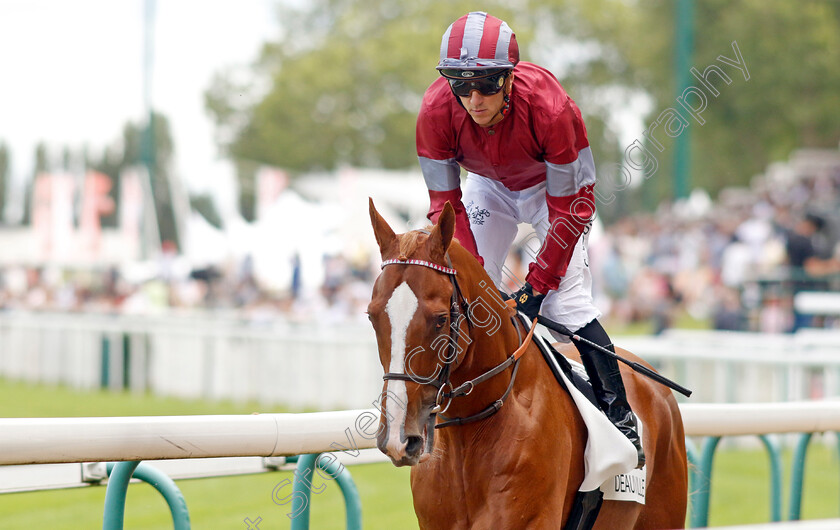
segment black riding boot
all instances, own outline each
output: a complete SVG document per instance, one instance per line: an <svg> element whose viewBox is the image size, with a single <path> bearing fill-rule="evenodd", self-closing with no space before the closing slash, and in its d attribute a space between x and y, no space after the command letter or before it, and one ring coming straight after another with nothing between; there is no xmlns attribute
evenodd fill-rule
<svg viewBox="0 0 840 530"><path fill-rule="evenodd" d="M603 499L603 492L598 489L586 492L577 491L571 513L564 530L590 530L593 528L601 507Z"/></svg>
<svg viewBox="0 0 840 530"><path fill-rule="evenodd" d="M636 418L627 400L624 384L619 370L618 361L588 345L575 342L592 385L595 395L600 407L615 425L633 444L637 451L638 461L637 468L641 468L645 462L645 457L640 438L638 434ZM596 318L591 322L576 332L579 336L604 347L614 352L614 348L608 335Z"/></svg>

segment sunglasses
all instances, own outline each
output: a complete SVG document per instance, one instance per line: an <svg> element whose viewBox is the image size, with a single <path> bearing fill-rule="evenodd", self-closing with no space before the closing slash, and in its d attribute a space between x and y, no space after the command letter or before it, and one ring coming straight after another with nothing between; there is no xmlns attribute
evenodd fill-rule
<svg viewBox="0 0 840 530"><path fill-rule="evenodd" d="M472 91L477 90L481 95L489 96L497 94L504 86L507 77L507 73L501 73L496 75L475 79L448 79L452 91L456 96L463 97L469 97Z"/></svg>

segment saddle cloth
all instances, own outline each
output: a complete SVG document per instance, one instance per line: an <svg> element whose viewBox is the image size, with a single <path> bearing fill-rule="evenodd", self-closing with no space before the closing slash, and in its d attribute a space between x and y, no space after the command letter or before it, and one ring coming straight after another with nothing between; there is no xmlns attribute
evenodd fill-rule
<svg viewBox="0 0 840 530"><path fill-rule="evenodd" d="M595 403L594 393L582 365L563 356L540 337L537 341L543 351L543 356L560 384L569 392L581 415L588 431L588 435L584 454L585 474L579 491L585 492L601 488L605 500L615 500L634 501L643 504L646 478L646 466L636 471L637 455L634 446L613 424ZM637 416L640 437L642 433L641 418ZM544 346L548 346L549 351L545 351Z"/></svg>

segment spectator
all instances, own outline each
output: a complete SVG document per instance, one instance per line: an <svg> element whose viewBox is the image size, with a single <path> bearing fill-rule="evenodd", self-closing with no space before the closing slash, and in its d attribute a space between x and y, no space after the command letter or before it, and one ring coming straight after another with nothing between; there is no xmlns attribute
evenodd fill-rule
<svg viewBox="0 0 840 530"><path fill-rule="evenodd" d="M819 215L809 213L797 222L793 230L788 233L786 248L789 266L803 271L809 275L817 277L840 273L840 260L833 256L826 256L824 250L820 252L816 240L822 233L826 225L825 220Z"/></svg>

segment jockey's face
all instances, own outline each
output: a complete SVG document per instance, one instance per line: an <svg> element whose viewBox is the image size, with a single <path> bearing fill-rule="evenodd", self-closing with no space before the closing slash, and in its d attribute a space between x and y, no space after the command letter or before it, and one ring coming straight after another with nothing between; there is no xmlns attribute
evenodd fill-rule
<svg viewBox="0 0 840 530"><path fill-rule="evenodd" d="M481 127L488 127L494 125L502 120L503 116L500 112L505 105L504 96L510 93L514 75L511 73L506 81L504 89L492 95L485 95L477 90L472 90L469 96L460 96L460 100L464 107L470 115L473 120Z"/></svg>

